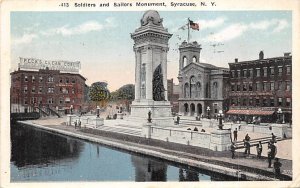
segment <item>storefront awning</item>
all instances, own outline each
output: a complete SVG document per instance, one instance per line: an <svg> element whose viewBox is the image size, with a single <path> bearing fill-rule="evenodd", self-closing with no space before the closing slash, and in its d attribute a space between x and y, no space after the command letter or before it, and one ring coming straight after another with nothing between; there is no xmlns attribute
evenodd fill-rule
<svg viewBox="0 0 300 188"><path fill-rule="evenodd" d="M227 110L226 114L241 115L271 115L275 112L273 111L264 110L254 109L249 109L251 110L247 109L249 110L245 109L232 109L228 111Z"/></svg>

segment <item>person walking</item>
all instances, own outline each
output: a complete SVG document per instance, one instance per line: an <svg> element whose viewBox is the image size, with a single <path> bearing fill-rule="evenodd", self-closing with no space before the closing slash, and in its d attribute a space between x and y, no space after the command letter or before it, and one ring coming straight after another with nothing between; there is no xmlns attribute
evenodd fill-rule
<svg viewBox="0 0 300 188"><path fill-rule="evenodd" d="M281 172L280 171L280 167L282 166L281 161L280 163L278 158L275 158L275 161L273 165L274 169L275 177L278 178L279 177Z"/></svg>
<svg viewBox="0 0 300 188"><path fill-rule="evenodd" d="M235 159L235 151L236 147L234 143L235 142L232 142L231 147L232 159Z"/></svg>
<svg viewBox="0 0 300 188"><path fill-rule="evenodd" d="M234 137L234 141L237 141L237 134L238 132L236 127L235 130L233 132Z"/></svg>
<svg viewBox="0 0 300 188"><path fill-rule="evenodd" d="M276 137L273 133L271 134L272 138L272 142L275 143L276 143Z"/></svg>
<svg viewBox="0 0 300 188"><path fill-rule="evenodd" d="M267 152L268 158L268 168L271 168L272 158L271 151L271 147L269 143Z"/></svg>
<svg viewBox="0 0 300 188"><path fill-rule="evenodd" d="M256 147L257 151L257 157L260 158L261 158L262 148L262 144L260 140Z"/></svg>

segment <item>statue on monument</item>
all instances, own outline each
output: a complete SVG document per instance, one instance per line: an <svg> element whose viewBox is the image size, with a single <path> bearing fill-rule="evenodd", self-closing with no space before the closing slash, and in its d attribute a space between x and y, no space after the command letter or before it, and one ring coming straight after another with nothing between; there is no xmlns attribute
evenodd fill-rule
<svg viewBox="0 0 300 188"><path fill-rule="evenodd" d="M161 64L159 64L157 68L155 70L153 76L153 100L156 101L165 101L165 98L164 93L165 89L163 83L163 76L161 72L162 72L161 69Z"/></svg>

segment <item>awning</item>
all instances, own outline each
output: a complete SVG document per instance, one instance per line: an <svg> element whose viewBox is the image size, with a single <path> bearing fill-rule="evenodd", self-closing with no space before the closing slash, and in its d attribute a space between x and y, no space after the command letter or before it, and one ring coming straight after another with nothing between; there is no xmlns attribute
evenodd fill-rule
<svg viewBox="0 0 300 188"><path fill-rule="evenodd" d="M230 114L243 115L271 115L275 112L273 111L264 110L254 109L249 109L251 110L247 109L249 110L245 109L232 109L228 111L227 110L226 114Z"/></svg>

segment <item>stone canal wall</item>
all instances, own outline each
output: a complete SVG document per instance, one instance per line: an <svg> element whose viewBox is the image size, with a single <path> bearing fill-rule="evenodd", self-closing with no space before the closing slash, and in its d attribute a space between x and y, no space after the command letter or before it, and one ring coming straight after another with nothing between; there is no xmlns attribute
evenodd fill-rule
<svg viewBox="0 0 300 188"><path fill-rule="evenodd" d="M200 161L196 159L192 159L187 157L181 156L182 151L178 151L178 154L174 155L175 154L168 154L171 152L163 152L154 148L150 149L145 146L135 143L120 142L119 140L112 141L112 139L106 139L103 137L91 136L90 134L86 134L82 132L76 132L55 128L45 126L26 121L18 121L20 123L31 126L51 132L69 136L89 141L101 144L115 148L117 148L132 152L146 155L159 158L166 160L198 168L222 174L225 174L229 176L240 178L247 177L247 180L276 180L276 179L263 175L245 171L233 169L234 168L221 166ZM172 150L172 152L176 152L176 150Z"/></svg>

